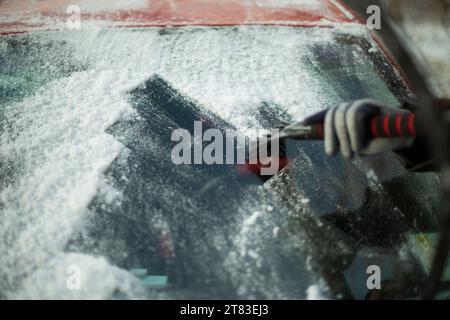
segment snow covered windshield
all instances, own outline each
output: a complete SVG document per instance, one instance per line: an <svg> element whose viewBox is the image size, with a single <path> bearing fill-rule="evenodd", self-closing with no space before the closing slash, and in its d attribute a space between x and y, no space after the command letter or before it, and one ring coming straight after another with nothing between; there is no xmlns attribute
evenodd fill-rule
<svg viewBox="0 0 450 320"><path fill-rule="evenodd" d="M365 293L366 265L375 262L392 271L382 274L389 280L400 260L408 264L406 234L419 225L432 225L428 218L434 210L433 201L438 189L436 176L407 174L392 154L345 162L341 157L325 157L322 142L295 142L289 147L296 158L287 168L264 184L257 177L241 176L233 165L174 165L170 158L171 133L176 127L190 127L190 120L201 119L216 127L231 127L251 137L257 128L268 129L283 120L295 120L319 110L353 99L371 97L391 105L396 105L408 93L395 71L359 25L342 28L261 27L196 27L121 29L45 32L0 37L0 253L0 296L26 298L301 298L312 296L363 297ZM70 275L81 274L81 284L75 291L70 284ZM406 210L415 218L405 222L399 218Z"/></svg>

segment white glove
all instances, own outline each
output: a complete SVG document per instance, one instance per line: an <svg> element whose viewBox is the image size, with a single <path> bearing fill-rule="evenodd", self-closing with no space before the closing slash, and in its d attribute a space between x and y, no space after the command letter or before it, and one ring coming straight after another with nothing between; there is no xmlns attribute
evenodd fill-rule
<svg viewBox="0 0 450 320"><path fill-rule="evenodd" d="M410 147L414 141L414 137L376 138L372 138L369 134L368 126L371 118L376 115L385 115L395 113L400 113L409 114L409 111L390 107L369 99L363 99L354 101L350 103L344 103L337 107L331 108L324 114L325 119L318 119L317 114L308 117L303 120L303 125L310 125L318 121L324 122L324 140L325 150L328 155L334 155L340 150L345 158L351 158L354 154L361 155L369 155L399 149Z"/></svg>

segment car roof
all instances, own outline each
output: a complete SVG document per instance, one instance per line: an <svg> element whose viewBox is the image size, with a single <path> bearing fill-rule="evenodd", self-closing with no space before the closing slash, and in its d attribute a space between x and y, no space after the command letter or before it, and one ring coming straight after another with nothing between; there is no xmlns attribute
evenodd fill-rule
<svg viewBox="0 0 450 320"><path fill-rule="evenodd" d="M356 16L344 5L338 0L306 0L302 1L290 0L148 0L134 0L126 4L118 0L101 1L83 0L59 0L30 2L26 0L7 0L0 2L0 29L2 34L26 32L38 30L56 30L64 28L67 20L79 8L82 21L92 24L110 27L141 27L164 26L206 25L215 26L240 25L279 25L302 26L330 26L341 24L358 22Z"/></svg>

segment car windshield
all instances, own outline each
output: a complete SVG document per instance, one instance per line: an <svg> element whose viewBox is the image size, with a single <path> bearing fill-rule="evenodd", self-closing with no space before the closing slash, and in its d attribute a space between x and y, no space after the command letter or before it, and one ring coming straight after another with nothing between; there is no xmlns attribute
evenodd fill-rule
<svg viewBox="0 0 450 320"><path fill-rule="evenodd" d="M402 275L403 294L411 296L425 274L411 245L417 232L434 229L439 187L436 175L406 172L393 153L347 161L339 156L326 157L321 141L288 142L287 150L291 161L286 168L264 183L258 177L242 173L236 165L174 164L171 157L173 129L185 128L191 131L196 119L209 128L233 129L251 138L283 121L291 121L350 100L369 97L396 107L409 93L399 75L361 25L336 28L304 28L264 26L95 29L79 31L38 32L0 37L0 142L0 293L3 297L154 298L258 298L365 297L368 265L381 266L383 282L394 283ZM80 290L69 290L67 283L70 270L81 271L83 285Z"/></svg>

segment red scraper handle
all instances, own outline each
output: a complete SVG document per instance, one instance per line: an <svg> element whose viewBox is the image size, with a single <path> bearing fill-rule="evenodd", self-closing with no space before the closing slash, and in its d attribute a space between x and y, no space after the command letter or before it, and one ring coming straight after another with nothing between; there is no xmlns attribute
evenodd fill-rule
<svg viewBox="0 0 450 320"><path fill-rule="evenodd" d="M409 114L394 114L373 116L368 122L368 129L369 135L373 138L384 138L407 137L415 137L417 134L417 122L414 112ZM311 127L311 132L308 137L310 140L322 140L324 136L323 123L319 124L313 124Z"/></svg>

